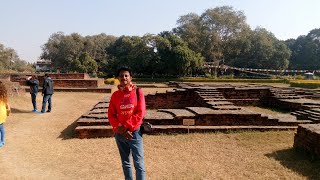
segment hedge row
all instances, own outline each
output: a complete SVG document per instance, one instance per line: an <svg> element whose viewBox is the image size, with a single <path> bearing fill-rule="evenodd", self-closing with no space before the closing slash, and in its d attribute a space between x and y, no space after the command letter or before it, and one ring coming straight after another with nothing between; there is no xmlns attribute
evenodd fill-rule
<svg viewBox="0 0 320 180"><path fill-rule="evenodd" d="M275 79L223 79L203 78L153 78L155 79L147 78L136 78L132 81L137 82L145 82L143 83L154 82L165 83L170 81L187 82L214 82L239 83L279 83L290 84L291 87L298 87L307 88L311 89L320 88L320 80L295 80ZM115 84L113 83L119 84L118 80L114 78L107 78L109 79L105 79L105 83L108 84Z"/></svg>
<svg viewBox="0 0 320 180"><path fill-rule="evenodd" d="M293 80L295 81L291 81L289 82L291 87L298 87L307 88L311 89L320 88L320 80Z"/></svg>
<svg viewBox="0 0 320 180"><path fill-rule="evenodd" d="M146 83L151 82L165 83L170 81L187 82L224 82L229 83L227 82L233 83L231 82L248 83L285 83L288 81L281 79L222 79L204 78L152 78L154 79L148 78L134 78L133 81L136 82L142 82ZM105 79L105 83L108 84L114 84L112 83L116 80L113 78L107 78L109 79Z"/></svg>

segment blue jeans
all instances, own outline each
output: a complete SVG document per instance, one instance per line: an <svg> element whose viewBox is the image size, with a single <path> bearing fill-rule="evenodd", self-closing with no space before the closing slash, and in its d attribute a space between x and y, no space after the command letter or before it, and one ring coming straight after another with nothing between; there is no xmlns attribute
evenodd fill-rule
<svg viewBox="0 0 320 180"><path fill-rule="evenodd" d="M37 110L37 106L36 99L37 93L31 93L31 97L34 111L35 110Z"/></svg>
<svg viewBox="0 0 320 180"><path fill-rule="evenodd" d="M134 165L136 172L136 179L139 180L145 180L145 175L144 158L143 141L141 132L139 127L139 129L138 129L132 133L133 137L130 141L126 139L121 135L117 134L115 134L115 138L119 151L121 158L123 171L125 176L125 180L133 180L131 164L129 159L130 153L132 153L134 164Z"/></svg>
<svg viewBox="0 0 320 180"><path fill-rule="evenodd" d="M48 94L50 95L44 95L43 97L42 108L41 112L44 113L46 108L46 104L48 101L48 110L50 113L52 106L52 94Z"/></svg>
<svg viewBox="0 0 320 180"><path fill-rule="evenodd" d="M5 143L5 132L3 123L1 124L0 125L0 138L1 136L0 140L0 144L3 143Z"/></svg>

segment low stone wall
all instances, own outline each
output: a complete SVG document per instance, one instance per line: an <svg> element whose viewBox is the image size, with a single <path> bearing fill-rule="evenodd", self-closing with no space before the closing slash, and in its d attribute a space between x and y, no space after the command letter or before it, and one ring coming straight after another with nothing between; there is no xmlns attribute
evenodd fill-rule
<svg viewBox="0 0 320 180"><path fill-rule="evenodd" d="M8 80L5 80L1 79L0 81L4 84L7 90L8 96L16 96L22 94L24 94L26 92L25 89L22 88L18 82L12 82Z"/></svg>
<svg viewBox="0 0 320 180"><path fill-rule="evenodd" d="M146 96L146 103L148 104L148 108L152 109L163 108L181 108L191 106L206 106L206 103L202 103L202 98L194 92L197 90L189 89L185 89L183 90L177 90L173 92L154 94L156 95L150 95ZM258 106L262 104L261 99L268 99L270 93L269 89L253 89L247 88L249 89L221 88L217 89L222 93L224 98L230 102L234 103L234 105L239 106Z"/></svg>
<svg viewBox="0 0 320 180"><path fill-rule="evenodd" d="M97 78L95 79L85 79L81 80L77 79L54 79L54 87L74 88L82 88L86 87L87 88L91 88L100 87L104 85L104 79L102 78Z"/></svg>
<svg viewBox="0 0 320 180"><path fill-rule="evenodd" d="M259 106L263 103L261 103L260 99L228 99L228 101L233 103L234 105L239 106Z"/></svg>
<svg viewBox="0 0 320 180"><path fill-rule="evenodd" d="M11 74L10 77L10 81L14 82L18 82L20 85L25 86L26 86L26 81L27 75L23 74L19 75L21 74Z"/></svg>
<svg viewBox="0 0 320 180"><path fill-rule="evenodd" d="M10 81L11 77L10 74L0 74L0 80L5 80Z"/></svg>
<svg viewBox="0 0 320 180"><path fill-rule="evenodd" d="M286 101L285 99L278 99L274 97L266 97L268 98L264 98L260 101L262 101L263 105L270 107L277 108L279 109L293 111L301 109L303 105L302 103Z"/></svg>
<svg viewBox="0 0 320 180"><path fill-rule="evenodd" d="M218 88L218 89L223 95L226 99L259 99L270 95L270 90L267 88L229 88Z"/></svg>
<svg viewBox="0 0 320 180"><path fill-rule="evenodd" d="M196 125L203 126L208 126L206 125L215 126L243 126L248 125L269 126L275 126L279 125L278 120L273 120L269 119L266 117L262 117L261 114L241 114L239 110L239 114L234 113L234 114L219 113L215 114L208 114L202 117L198 120L196 121Z"/></svg>
<svg viewBox="0 0 320 180"><path fill-rule="evenodd" d="M48 74L54 81L59 80L81 80L79 81L90 79L89 75L86 73L69 73L71 74L67 73L54 73L50 74L50 73ZM39 79L40 84L42 84L44 79L44 76L38 76L38 81Z"/></svg>
<svg viewBox="0 0 320 180"><path fill-rule="evenodd" d="M59 74L49 74L49 75L54 81L54 87L57 88L61 87L66 88L96 88L101 87L105 84L103 78L90 78L88 74L86 73L77 73L65 74L61 73ZM16 82L17 82L22 86L27 86L26 82L26 78L33 74L11 74L10 77L11 81ZM38 76L38 78L40 86L42 86L44 78L43 74L42 76Z"/></svg>
<svg viewBox="0 0 320 180"><path fill-rule="evenodd" d="M145 98L147 106L148 109L152 109L165 108L169 109L172 108L182 108L190 106L194 106L198 104L197 103L195 97L195 93L187 90L178 90L176 91L169 92L165 93L162 93L151 95L146 96Z"/></svg>
<svg viewBox="0 0 320 180"><path fill-rule="evenodd" d="M49 72L49 76L53 79L88 79L91 77L86 73L54 73L50 74Z"/></svg>
<svg viewBox="0 0 320 180"><path fill-rule="evenodd" d="M319 158L320 158L320 124L306 124L302 125L299 125L297 132L295 135L294 140L294 146L295 148L302 149L309 153L311 153L315 155Z"/></svg>

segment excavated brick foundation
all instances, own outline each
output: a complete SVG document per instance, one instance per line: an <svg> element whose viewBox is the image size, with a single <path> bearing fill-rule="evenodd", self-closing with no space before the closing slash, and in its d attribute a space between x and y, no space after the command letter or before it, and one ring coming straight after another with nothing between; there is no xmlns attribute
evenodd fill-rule
<svg viewBox="0 0 320 180"><path fill-rule="evenodd" d="M306 152L316 156L318 158L320 158L320 124L302 124L304 125L299 125L297 132L295 135L294 142L294 147L299 149L303 149Z"/></svg>
<svg viewBox="0 0 320 180"><path fill-rule="evenodd" d="M104 80L103 78L90 78L90 76L86 73L53 73L48 75L54 80L54 86L56 93L57 91L72 92L89 92L106 93L110 93L111 91L112 86L105 85ZM12 82L17 82L22 86L26 86L25 91L29 92L29 88L26 85L26 77L31 75L33 74L11 74L10 73L9 78ZM44 77L43 75L38 75L38 77L40 84L40 90L41 88L41 84L43 83Z"/></svg>
<svg viewBox="0 0 320 180"><path fill-rule="evenodd" d="M318 93L313 94L305 92L301 89L297 88L286 88L257 85L236 86L238 85L199 85L184 83L175 83L176 89L165 93L150 94L145 97L147 106L147 114L144 120L153 124L153 130L152 134L167 133L209 132L224 131L253 130L265 131L270 130L296 130L299 124L313 124L318 123L319 117L317 111L320 107L320 101L311 99ZM112 130L107 118L107 112L110 99L106 98L77 120L76 137L81 138L106 137L113 137ZM293 118L285 119L266 114L257 113L246 109L244 106L263 106L287 110L291 112ZM191 125L186 126L185 120L191 120Z"/></svg>

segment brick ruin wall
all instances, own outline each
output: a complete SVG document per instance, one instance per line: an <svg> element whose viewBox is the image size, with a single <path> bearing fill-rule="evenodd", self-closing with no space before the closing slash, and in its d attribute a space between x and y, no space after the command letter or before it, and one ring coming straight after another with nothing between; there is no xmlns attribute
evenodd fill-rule
<svg viewBox="0 0 320 180"><path fill-rule="evenodd" d="M170 92L157 94L153 95L149 95L145 97L146 102L148 110L149 109L159 109L163 108L168 109L182 108L195 106L199 106L195 100L195 93L191 91L180 91L176 92Z"/></svg>
<svg viewBox="0 0 320 180"><path fill-rule="evenodd" d="M61 74L49 74L50 76L54 81L54 86L55 88L59 87L72 88L95 88L100 87L104 85L104 79L102 78L90 78L88 74L86 73L77 73L65 74L59 73ZM23 86L27 86L26 82L26 78L32 74L11 74L10 77L11 81L18 82L19 82L19 84ZM38 76L38 79L41 87L44 79L44 76Z"/></svg>
<svg viewBox="0 0 320 180"><path fill-rule="evenodd" d="M265 98L263 97L269 97L270 95L270 90L268 89L260 89L256 88L248 89L226 88L218 88L218 89L223 95L229 101L233 103L238 106L258 106L264 104L263 101Z"/></svg>
<svg viewBox="0 0 320 180"><path fill-rule="evenodd" d="M68 74L60 73L57 73L53 74L49 74L50 77L55 80L83 80L91 79L87 73L72 73ZM44 76L38 76L38 80L41 82L43 82L44 78Z"/></svg>
<svg viewBox="0 0 320 180"><path fill-rule="evenodd" d="M10 81L11 79L11 78L10 74L0 74L0 78L1 80L5 80Z"/></svg>
<svg viewBox="0 0 320 180"><path fill-rule="evenodd" d="M320 158L320 124L306 124L302 125L299 125L297 132L295 135L294 140L294 147L298 149L301 149L308 153L310 153L314 155L318 158Z"/></svg>
<svg viewBox="0 0 320 180"><path fill-rule="evenodd" d="M259 114L233 114L229 113L231 114L207 114L203 116L200 115L198 119L196 120L196 124L194 125L201 126L244 126L248 125L265 126L275 126L279 125L279 124L278 120L267 119L269 118L267 117L262 116Z"/></svg>
<svg viewBox="0 0 320 180"><path fill-rule="evenodd" d="M197 101L198 95L194 91L189 89L184 91L178 91L173 93L167 92L169 93L161 93L154 95L150 95L146 96L146 102L148 106L147 108L153 109L166 108L179 108L190 107L205 106ZM270 89L242 89L228 88L224 89L219 87L218 91L219 90L227 100L233 103L237 106L249 106L268 105L272 105L272 102L268 102L270 97Z"/></svg>
<svg viewBox="0 0 320 180"><path fill-rule="evenodd" d="M271 107L284 110L293 111L301 109L303 104L299 103L289 102L285 101L281 101L281 100L274 97L271 97L267 96L262 99L261 100L261 101L265 107L266 106Z"/></svg>
<svg viewBox="0 0 320 180"><path fill-rule="evenodd" d="M246 89L228 88L222 88L218 90L221 91L226 99L231 102L238 106L260 106L271 107L280 109L284 110L293 111L298 110L302 108L302 103L287 102L272 96L272 93L271 93L269 88L250 88Z"/></svg>
<svg viewBox="0 0 320 180"><path fill-rule="evenodd" d="M53 79L88 79L91 77L86 73L66 73L68 74L60 73L57 73L53 74L49 74L49 76Z"/></svg>
<svg viewBox="0 0 320 180"><path fill-rule="evenodd" d="M104 79L98 78L100 79L88 79L82 80L72 79L66 80L68 79L54 79L54 87L58 87L73 88L82 88L84 87L89 88L87 87L93 88L100 87L104 85Z"/></svg>
<svg viewBox="0 0 320 180"><path fill-rule="evenodd" d="M5 86L7 90L8 96L15 96L25 93L25 91L20 85L18 82L12 82L7 79L0 79L0 80Z"/></svg>

